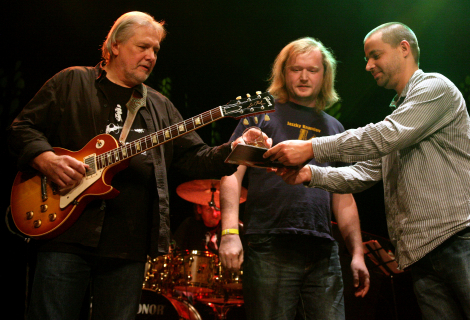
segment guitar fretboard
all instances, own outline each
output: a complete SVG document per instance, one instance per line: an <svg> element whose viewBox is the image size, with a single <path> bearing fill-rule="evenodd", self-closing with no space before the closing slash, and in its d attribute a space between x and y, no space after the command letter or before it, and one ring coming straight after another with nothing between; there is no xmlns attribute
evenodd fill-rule
<svg viewBox="0 0 470 320"><path fill-rule="evenodd" d="M125 145L96 156L96 170L99 170L112 165L141 153L185 134L198 128L206 125L223 117L222 111L220 107L218 107L191 118L157 131L144 137L133 141ZM95 171L92 164L90 175Z"/></svg>

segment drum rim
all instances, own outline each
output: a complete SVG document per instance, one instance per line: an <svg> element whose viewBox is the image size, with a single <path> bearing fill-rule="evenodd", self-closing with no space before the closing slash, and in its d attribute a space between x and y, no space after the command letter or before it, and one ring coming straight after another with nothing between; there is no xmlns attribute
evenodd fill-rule
<svg viewBox="0 0 470 320"><path fill-rule="evenodd" d="M142 291L145 291L153 293L158 296L165 298L172 305L176 312L179 318L179 319L183 319L180 314L179 311L180 310L176 304L176 302L178 302L184 305L190 312L188 312L190 317L190 320L202 320L201 316L197 310L193 305L188 302L184 300L179 300L172 296L159 293L154 290L147 288L142 288ZM195 319L191 319L191 315L193 315ZM139 305L140 303L142 301L139 301Z"/></svg>

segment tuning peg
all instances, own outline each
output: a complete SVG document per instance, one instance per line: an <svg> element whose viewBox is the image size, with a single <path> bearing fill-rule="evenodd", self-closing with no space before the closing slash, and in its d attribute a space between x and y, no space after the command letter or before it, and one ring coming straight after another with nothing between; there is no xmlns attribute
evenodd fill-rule
<svg viewBox="0 0 470 320"><path fill-rule="evenodd" d="M261 95L261 91L256 91L256 93L259 97Z"/></svg>
<svg viewBox="0 0 470 320"><path fill-rule="evenodd" d="M248 100L252 100L250 99L251 97L251 95L247 93L246 95Z"/></svg>
<svg viewBox="0 0 470 320"><path fill-rule="evenodd" d="M270 121L270 116L269 118L268 114L265 114L264 120L266 121Z"/></svg>

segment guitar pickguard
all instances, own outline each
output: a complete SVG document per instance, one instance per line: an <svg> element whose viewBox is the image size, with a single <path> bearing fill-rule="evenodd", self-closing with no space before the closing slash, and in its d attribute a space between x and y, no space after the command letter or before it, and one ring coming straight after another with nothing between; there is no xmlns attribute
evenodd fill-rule
<svg viewBox="0 0 470 320"><path fill-rule="evenodd" d="M95 183L98 179L100 179L104 170L102 169L97 171L93 174L85 177L81 180L79 184L65 194L61 194L60 197L60 209L64 209L74 201L89 187Z"/></svg>

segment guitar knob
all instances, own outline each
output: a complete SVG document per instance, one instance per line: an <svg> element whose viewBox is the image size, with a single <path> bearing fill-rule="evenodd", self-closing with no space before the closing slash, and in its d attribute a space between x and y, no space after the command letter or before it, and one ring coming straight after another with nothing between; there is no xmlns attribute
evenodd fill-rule
<svg viewBox="0 0 470 320"><path fill-rule="evenodd" d="M34 212L32 211L30 211L26 213L26 216L27 220L31 220L33 218L34 214Z"/></svg>
<svg viewBox="0 0 470 320"><path fill-rule="evenodd" d="M49 214L48 218L49 216L49 221L53 222L54 221L55 221L57 217L56 213L51 213L53 214Z"/></svg>
<svg viewBox="0 0 470 320"><path fill-rule="evenodd" d="M41 212L46 212L48 209L48 205L41 205L40 208L41 208Z"/></svg>
<svg viewBox="0 0 470 320"><path fill-rule="evenodd" d="M42 222L41 220L35 220L33 224L34 226L34 228L39 228L41 226Z"/></svg>

